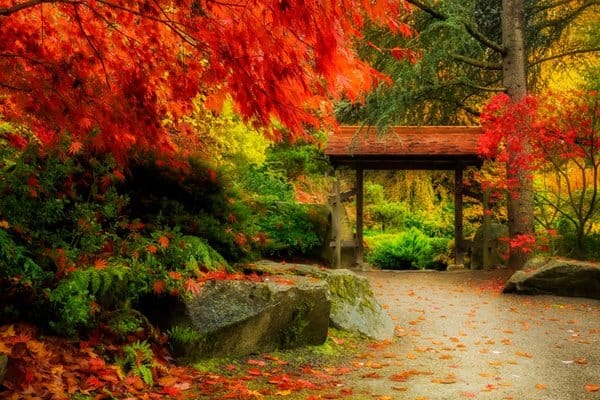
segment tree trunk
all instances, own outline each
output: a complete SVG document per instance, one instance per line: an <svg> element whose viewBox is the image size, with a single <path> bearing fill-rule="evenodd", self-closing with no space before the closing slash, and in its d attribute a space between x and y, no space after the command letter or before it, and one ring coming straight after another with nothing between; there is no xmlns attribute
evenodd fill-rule
<svg viewBox="0 0 600 400"><path fill-rule="evenodd" d="M527 62L525 48L525 27L524 0L502 0L502 36L505 53L503 57L503 82L508 94L514 102L520 102L527 94ZM520 235L534 235L533 202L533 183L529 173L519 168L513 168L514 162L518 155L514 154L509 159L507 167L507 179L517 181L517 187L508 195L508 221L510 238L514 238ZM531 253L521 251L521 249L510 249L509 265L513 268L521 268L529 258ZM525 143L523 147L524 152L529 151L529 146Z"/></svg>

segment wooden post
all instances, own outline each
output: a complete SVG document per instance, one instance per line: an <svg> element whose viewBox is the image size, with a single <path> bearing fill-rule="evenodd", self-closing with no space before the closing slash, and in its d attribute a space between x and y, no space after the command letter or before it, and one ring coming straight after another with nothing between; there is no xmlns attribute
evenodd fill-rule
<svg viewBox="0 0 600 400"><path fill-rule="evenodd" d="M455 265L462 265L464 261L463 258L463 250L462 246L463 242L463 212L462 208L463 194L463 166L458 166L455 171L455 191L454 195L455 221Z"/></svg>
<svg viewBox="0 0 600 400"><path fill-rule="evenodd" d="M356 264L360 267L363 263L364 248L363 247L363 199L364 195L363 182L363 178L364 176L362 168L357 168L356 171L356 239L356 251L355 258Z"/></svg>
<svg viewBox="0 0 600 400"><path fill-rule="evenodd" d="M334 182L334 192L332 208L332 238L334 242L334 245L332 261L332 266L335 268L341 268L341 224L342 206L340 194L340 182L336 179Z"/></svg>

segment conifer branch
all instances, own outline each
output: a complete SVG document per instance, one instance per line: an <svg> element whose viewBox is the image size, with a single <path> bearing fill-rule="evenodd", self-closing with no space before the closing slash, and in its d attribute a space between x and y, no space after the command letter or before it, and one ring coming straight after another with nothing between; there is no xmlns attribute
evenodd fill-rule
<svg viewBox="0 0 600 400"><path fill-rule="evenodd" d="M539 59L528 64L530 67L549 61L550 61L579 54L591 53L600 52L600 46L595 48L587 49L577 49L554 55Z"/></svg>
<svg viewBox="0 0 600 400"><path fill-rule="evenodd" d="M490 39L482 33L472 24L467 21L463 21L462 23L468 33L477 41L483 45L503 55L507 54L506 53L506 49L501 45ZM443 21L449 20L447 16L421 2L420 0L407 0L407 2L415 6L430 15L434 18Z"/></svg>
<svg viewBox="0 0 600 400"><path fill-rule="evenodd" d="M463 62L472 66L488 70L502 70L502 65L494 63L490 63L465 56L457 54L450 54L451 58L452 58L458 61Z"/></svg>

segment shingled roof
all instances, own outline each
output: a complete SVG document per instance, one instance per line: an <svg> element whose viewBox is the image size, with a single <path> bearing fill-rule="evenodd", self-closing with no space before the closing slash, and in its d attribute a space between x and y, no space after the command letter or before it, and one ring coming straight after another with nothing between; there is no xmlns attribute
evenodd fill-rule
<svg viewBox="0 0 600 400"><path fill-rule="evenodd" d="M482 131L482 127L452 126L391 126L383 133L379 133L375 127L361 126L341 126L338 131L329 135L325 152L334 166L349 166L354 168L371 169L454 169L461 166L480 166L482 161L477 152L478 141Z"/></svg>

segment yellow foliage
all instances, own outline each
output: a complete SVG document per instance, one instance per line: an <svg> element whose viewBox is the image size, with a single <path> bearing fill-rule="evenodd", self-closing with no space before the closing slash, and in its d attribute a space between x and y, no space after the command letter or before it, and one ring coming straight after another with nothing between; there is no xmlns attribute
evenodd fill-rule
<svg viewBox="0 0 600 400"><path fill-rule="evenodd" d="M192 137L181 135L176 140L180 146L190 152L197 152L218 165L227 166L253 164L260 165L264 162L266 157L265 153L271 143L266 137L262 129L256 129L246 122L236 113L230 100L225 101L221 112L216 115L205 106L203 96L194 100L194 111L188 116L184 118L184 122L190 127ZM167 118L163 123L169 127L171 121Z"/></svg>

